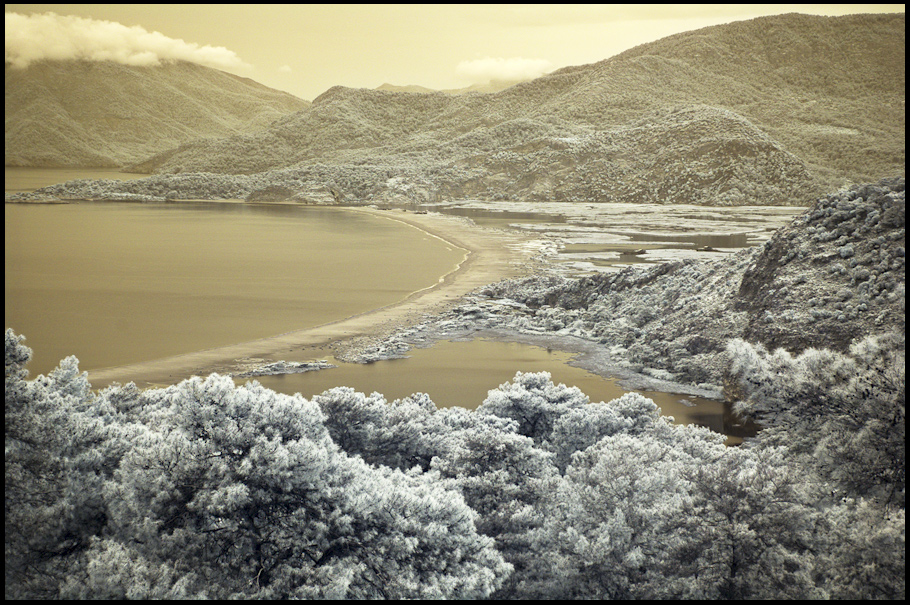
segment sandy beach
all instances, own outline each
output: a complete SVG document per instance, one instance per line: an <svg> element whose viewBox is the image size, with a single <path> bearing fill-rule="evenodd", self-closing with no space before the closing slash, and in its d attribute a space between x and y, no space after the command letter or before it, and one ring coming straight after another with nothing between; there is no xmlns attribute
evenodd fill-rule
<svg viewBox="0 0 910 605"><path fill-rule="evenodd" d="M298 360L310 350L314 352L343 348L356 340L388 334L419 321L421 317L440 311L474 289L499 280L528 273L531 269L531 257L538 251L532 239L518 233L479 227L465 219L436 213L419 214L397 210L380 210L372 208L351 208L350 211L370 214L380 218L397 221L410 225L465 251L465 258L456 269L444 276L435 285L413 293L398 302L341 320L302 330L293 331L256 340L133 364L89 371L89 380L94 388L102 388L115 382L121 383L134 382L139 386L171 384L194 375L206 375L212 373L235 373L249 365L249 358Z"/></svg>

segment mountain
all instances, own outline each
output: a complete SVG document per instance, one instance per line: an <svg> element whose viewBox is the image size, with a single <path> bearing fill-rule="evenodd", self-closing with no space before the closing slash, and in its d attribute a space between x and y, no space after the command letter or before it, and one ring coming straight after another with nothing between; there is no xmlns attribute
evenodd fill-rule
<svg viewBox="0 0 910 605"><path fill-rule="evenodd" d="M407 198L416 201L463 197L556 200L720 204L784 204L848 184L904 174L904 14L827 17L787 14L706 28L665 38L597 63L566 68L492 94L453 95L334 87L313 101L310 107L280 119L261 132L190 143L133 167L146 172L199 171L244 174L294 167L302 180L313 180L357 201Z"/></svg>
<svg viewBox="0 0 910 605"><path fill-rule="evenodd" d="M78 167L120 167L191 140L203 137L222 137L263 128L279 117L306 107L308 103L289 94L268 88L251 80L189 62L164 63L158 66L131 66L110 62L66 61L43 61L24 68L5 67L5 162L7 166Z"/></svg>
<svg viewBox="0 0 910 605"><path fill-rule="evenodd" d="M682 203L712 205L787 204L853 183L904 174L904 87L904 14L827 17L787 14L710 27L665 38L594 64L571 67L488 94L331 88L301 110L281 116L265 128L224 137L192 138L127 166L133 172L257 175L256 179L212 180L212 192L197 182L193 194L216 197L223 192L288 189L290 196L306 199L309 191L330 191L334 202L428 202L460 198L596 202ZM89 147L103 150L103 139ZM68 136L65 143L87 138ZM181 196L182 187L169 187Z"/></svg>

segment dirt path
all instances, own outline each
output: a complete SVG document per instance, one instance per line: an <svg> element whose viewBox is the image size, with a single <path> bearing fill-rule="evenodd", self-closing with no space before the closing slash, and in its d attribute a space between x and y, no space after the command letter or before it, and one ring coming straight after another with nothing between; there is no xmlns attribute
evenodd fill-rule
<svg viewBox="0 0 910 605"><path fill-rule="evenodd" d="M284 359L300 357L300 349L321 349L340 346L356 338L386 334L411 324L426 314L440 311L474 289L499 280L527 273L530 259L537 250L532 239L513 232L481 228L461 218L432 213L423 215L398 211L384 211L368 208L358 208L350 210L408 224L465 251L465 258L458 268L441 278L438 284L413 293L395 304L322 325L251 341L128 365L88 371L93 388L100 388L115 382L126 383L131 381L142 387L151 384L171 384L193 375L206 375L213 372L232 373L244 367L244 358Z"/></svg>

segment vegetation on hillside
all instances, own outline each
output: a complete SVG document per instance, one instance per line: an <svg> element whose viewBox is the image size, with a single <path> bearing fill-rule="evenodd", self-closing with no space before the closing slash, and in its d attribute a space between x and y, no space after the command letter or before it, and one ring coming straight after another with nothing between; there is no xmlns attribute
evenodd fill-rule
<svg viewBox="0 0 910 605"><path fill-rule="evenodd" d="M289 94L268 88L251 80L189 62L171 62L156 66L132 66L109 62L44 60L24 68L5 65L5 165L10 166L62 167L121 167L193 139L221 137L262 129L281 116L304 108L309 104Z"/></svg>
<svg viewBox="0 0 910 605"><path fill-rule="evenodd" d="M250 173L294 167L317 183L337 188L337 183L325 181L315 166L335 166L334 175L351 174L361 165L385 166L398 181L361 175L357 188L377 200L404 197L419 201L457 197L713 204L782 204L796 192L820 194L849 182L871 181L903 171L904 158L904 15L858 15L843 17L780 15L688 32L642 46L595 64L567 68L495 93L451 96L440 93L411 93L335 87L318 97L308 109L287 116L261 132L217 140L198 141L134 166L144 171ZM341 188L342 195L353 200L357 195Z"/></svg>
<svg viewBox="0 0 910 605"><path fill-rule="evenodd" d="M239 388L227 377L194 378L171 387L140 391L133 385L111 387L95 394L72 356L50 375L26 380L27 349L10 329L6 334L6 598L15 598L743 598L904 598L904 521L902 468L888 461L899 435L881 430L878 420L896 411L894 393L862 398L872 416L860 429L865 444L841 442L837 425L805 424L796 412L779 420L773 438L730 449L709 429L673 425L644 397L633 393L608 403L592 403L577 389L551 383L548 374L521 374L492 392L477 410L439 409L423 394L392 402L340 387L309 400L268 391L255 382ZM789 451L778 443L823 442L824 456ZM789 390L782 376L765 373L761 382L777 382L776 391L763 390L764 404ZM824 415L835 413L817 394L801 403Z"/></svg>

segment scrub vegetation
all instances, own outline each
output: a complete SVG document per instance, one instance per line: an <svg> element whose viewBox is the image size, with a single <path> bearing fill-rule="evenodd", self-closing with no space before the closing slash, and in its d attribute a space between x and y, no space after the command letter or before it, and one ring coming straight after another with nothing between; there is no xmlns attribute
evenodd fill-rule
<svg viewBox="0 0 910 605"><path fill-rule="evenodd" d="M759 250L716 261L630 270L598 278L511 281L485 287L476 299L441 319L447 326L460 320L477 328L493 317L513 330L597 339L610 352L650 366L652 376L720 382L738 412L760 421L765 429L738 447L726 447L723 436L703 427L674 425L651 400L632 392L610 402L592 402L578 388L552 383L549 373L520 373L491 392L476 409L438 407L423 393L392 401L339 387L311 398L278 394L252 381L241 387L216 374L142 392L131 383L94 392L73 356L48 375L28 380L29 350L13 330L6 331L6 598L688 598L896 598L905 595L905 372L903 316L903 178L827 195ZM780 322L752 321L776 290L783 311L803 288L825 302L807 305ZM853 271L870 271L860 280L827 269L831 256L855 260ZM835 332L814 312L829 307L844 316ZM773 286L790 271L807 278L787 291ZM867 308L845 308L840 291L849 287ZM641 311L619 319L612 306L630 304ZM784 263L778 253L781 239L790 242ZM657 331L656 315L664 319L666 331ZM782 338L786 348L767 349Z"/></svg>

